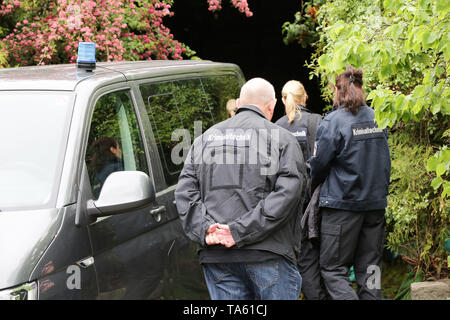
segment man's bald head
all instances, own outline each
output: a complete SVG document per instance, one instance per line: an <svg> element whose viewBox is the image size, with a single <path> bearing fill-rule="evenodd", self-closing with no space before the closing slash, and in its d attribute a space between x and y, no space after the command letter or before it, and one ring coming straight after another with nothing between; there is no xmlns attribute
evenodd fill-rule
<svg viewBox="0 0 450 320"><path fill-rule="evenodd" d="M273 112L276 102L274 86L264 79L260 78L253 78L245 83L241 89L238 104L239 107L243 105L254 105L260 108L264 113L269 120L273 117Z"/></svg>

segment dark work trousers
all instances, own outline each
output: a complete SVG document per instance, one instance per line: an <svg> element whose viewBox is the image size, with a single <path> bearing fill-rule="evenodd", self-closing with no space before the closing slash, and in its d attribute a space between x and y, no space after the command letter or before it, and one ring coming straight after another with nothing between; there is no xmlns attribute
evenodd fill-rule
<svg viewBox="0 0 450 320"><path fill-rule="evenodd" d="M316 242L309 240L305 237L302 242L298 263L298 268L303 280L302 286L301 290L306 300L323 300L330 299L328 295L321 277L320 270L319 259L320 255L319 240Z"/></svg>
<svg viewBox="0 0 450 320"><path fill-rule="evenodd" d="M337 300L368 300L381 299L381 262L384 245L384 229L385 225L384 210L361 212L325 208L321 208L322 217L321 230L320 262L321 272L326 288L332 299ZM349 279L349 269L353 264L358 287L358 293L355 292Z"/></svg>

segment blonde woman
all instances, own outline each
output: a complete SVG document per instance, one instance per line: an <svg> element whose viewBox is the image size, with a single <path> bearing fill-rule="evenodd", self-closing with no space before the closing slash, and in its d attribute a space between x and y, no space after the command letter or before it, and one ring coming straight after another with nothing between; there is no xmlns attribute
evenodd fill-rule
<svg viewBox="0 0 450 320"><path fill-rule="evenodd" d="M313 113L305 107L308 96L303 85L300 81L290 80L284 86L282 90L282 100L285 106L286 115L279 119L276 124L288 130L295 136L301 147L305 163L314 153L314 145L317 128L322 116Z"/></svg>
<svg viewBox="0 0 450 320"><path fill-rule="evenodd" d="M282 90L282 100L285 106L286 115L277 121L276 124L290 131L296 138L301 147L305 163L314 153L314 149L316 133L318 125L321 120L321 116L313 113L305 107L308 96L301 82L294 80L286 82ZM304 298L308 300L324 300L329 298L321 277L319 261L320 254L319 243L317 237L312 238L308 231L310 227L304 227L301 236L302 240L301 244L301 248L298 253L297 266L301 275L303 280L302 291ZM303 212L311 197L311 190L309 190L305 200ZM315 233L317 236L319 232L317 225ZM321 218L316 216L318 221Z"/></svg>

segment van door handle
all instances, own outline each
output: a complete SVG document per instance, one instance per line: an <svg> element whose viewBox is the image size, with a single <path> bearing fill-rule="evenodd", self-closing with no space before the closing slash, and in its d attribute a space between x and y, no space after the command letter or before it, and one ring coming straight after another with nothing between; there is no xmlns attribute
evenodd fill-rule
<svg viewBox="0 0 450 320"><path fill-rule="evenodd" d="M90 256L92 257L87 258L83 260L81 260L75 263L79 266L83 268L86 268L94 264L95 260L94 261L94 257Z"/></svg>
<svg viewBox="0 0 450 320"><path fill-rule="evenodd" d="M161 206L157 208L151 210L150 212L152 215L159 214L160 214L166 211L166 207L165 206Z"/></svg>
<svg viewBox="0 0 450 320"><path fill-rule="evenodd" d="M161 214L165 212L166 211L166 207L164 206L160 206L160 207L150 210L150 214L155 218L156 222L159 222L161 219Z"/></svg>

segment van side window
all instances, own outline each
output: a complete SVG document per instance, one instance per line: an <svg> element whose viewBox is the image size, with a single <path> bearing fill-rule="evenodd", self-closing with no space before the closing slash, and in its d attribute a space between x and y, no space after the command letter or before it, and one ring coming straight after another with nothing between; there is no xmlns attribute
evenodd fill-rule
<svg viewBox="0 0 450 320"><path fill-rule="evenodd" d="M172 141L172 133L178 129L188 129L192 141L194 137L194 121L202 121L202 129L211 125L214 121L205 96L200 79L191 79L141 85L140 89L146 105L147 113L152 126L161 162L163 167L166 184L170 186L177 183L183 164L172 159L172 150L181 141Z"/></svg>
<svg viewBox="0 0 450 320"><path fill-rule="evenodd" d="M172 150L181 141L172 139L173 132L178 129L185 129L189 131L191 144L196 136L204 132L213 125L227 118L226 107L227 99L238 97L240 87L235 77L213 77L171 81L140 85L140 89L154 133L167 186L175 185L184 164L172 159ZM201 121L201 128L194 128L194 122Z"/></svg>
<svg viewBox="0 0 450 320"><path fill-rule="evenodd" d="M227 118L227 113L226 106L229 100L235 100L239 97L240 89L242 85L238 79L235 75L225 75L223 76L218 76L212 77L202 78L202 83L207 97L208 103L213 114L214 119L219 122Z"/></svg>
<svg viewBox="0 0 450 320"><path fill-rule="evenodd" d="M127 170L128 171L142 171L148 174L148 169L141 135L131 96L129 90L123 90L109 93L101 97L96 103L93 116L91 123L86 156L86 162L94 199L98 199L102 186L109 175L114 172Z"/></svg>

